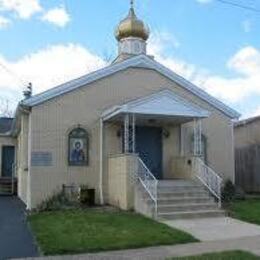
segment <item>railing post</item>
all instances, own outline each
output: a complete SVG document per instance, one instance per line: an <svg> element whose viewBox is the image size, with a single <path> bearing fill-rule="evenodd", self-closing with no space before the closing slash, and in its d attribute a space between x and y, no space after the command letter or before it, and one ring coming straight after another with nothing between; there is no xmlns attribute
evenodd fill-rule
<svg viewBox="0 0 260 260"><path fill-rule="evenodd" d="M221 187L222 183L221 180L218 184L219 199L218 203L218 207L221 208L222 206L222 200Z"/></svg>
<svg viewBox="0 0 260 260"><path fill-rule="evenodd" d="M155 219L157 219L158 213L158 180L156 180L155 187Z"/></svg>

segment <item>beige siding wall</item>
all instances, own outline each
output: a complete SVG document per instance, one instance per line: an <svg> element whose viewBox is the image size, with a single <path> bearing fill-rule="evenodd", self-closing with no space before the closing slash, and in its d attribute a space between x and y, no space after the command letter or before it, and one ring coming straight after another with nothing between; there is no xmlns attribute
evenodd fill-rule
<svg viewBox="0 0 260 260"><path fill-rule="evenodd" d="M260 120L258 120L256 121L243 126L235 127L234 131L235 135L235 146L236 148L240 148L256 144L260 144Z"/></svg>
<svg viewBox="0 0 260 260"><path fill-rule="evenodd" d="M11 137L5 136L0 136L0 178L2 175L2 154L3 146L15 146L16 148L16 139Z"/></svg>
<svg viewBox="0 0 260 260"><path fill-rule="evenodd" d="M28 183L29 179L28 177L29 171L28 159L29 151L28 141L29 127L29 116L26 114L22 114L21 117L21 129L19 134L17 138L17 161L18 189L18 195L24 203L28 205L30 201L30 192Z"/></svg>
<svg viewBox="0 0 260 260"><path fill-rule="evenodd" d="M84 183L98 190L99 174L99 117L104 110L118 104L151 94L160 90L169 89L175 92L190 101L208 110L212 113L211 117L203 121L203 131L208 137L208 155L210 164L215 170L224 176L233 179L234 173L233 144L232 140L233 132L233 128L229 119L220 112L198 98L173 82L154 71L143 69L129 69L93 83L89 86L80 88L78 90L56 98L32 108L31 117L31 148L32 152L52 152L53 164L51 167L30 167L31 182L30 186L32 194L30 207L34 207L44 199L52 194L65 183L73 183L77 184ZM85 167L74 167L68 166L67 157L68 131L79 124L87 130L90 136L89 153L89 165ZM108 155L121 152L120 142L116 135L117 125L107 126L105 141L104 182L105 198L107 194L107 161ZM164 151L164 170L166 175L170 173L169 166L171 162L170 157L176 154L177 149L174 142L177 138L178 128L172 126L170 139L165 139Z"/></svg>
<svg viewBox="0 0 260 260"><path fill-rule="evenodd" d="M123 154L108 158L108 200L109 204L120 208L124 210L129 210L134 208L134 196L133 187L134 189L133 182L134 184L132 177L135 173L137 168L137 157L134 155L121 155Z"/></svg>

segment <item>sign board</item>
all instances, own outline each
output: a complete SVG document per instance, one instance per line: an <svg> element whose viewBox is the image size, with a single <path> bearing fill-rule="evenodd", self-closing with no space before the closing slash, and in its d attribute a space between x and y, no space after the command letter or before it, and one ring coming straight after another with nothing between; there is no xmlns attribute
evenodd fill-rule
<svg viewBox="0 0 260 260"><path fill-rule="evenodd" d="M32 152L31 157L31 166L52 166L53 161L52 157L52 153L50 152Z"/></svg>

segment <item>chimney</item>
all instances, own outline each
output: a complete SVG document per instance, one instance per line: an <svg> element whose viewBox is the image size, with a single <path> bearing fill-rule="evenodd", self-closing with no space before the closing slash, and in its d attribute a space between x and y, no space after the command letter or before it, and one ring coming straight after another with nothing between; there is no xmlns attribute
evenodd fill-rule
<svg viewBox="0 0 260 260"><path fill-rule="evenodd" d="M31 97L32 95L32 83L29 83L27 87L23 92L24 98L27 99Z"/></svg>

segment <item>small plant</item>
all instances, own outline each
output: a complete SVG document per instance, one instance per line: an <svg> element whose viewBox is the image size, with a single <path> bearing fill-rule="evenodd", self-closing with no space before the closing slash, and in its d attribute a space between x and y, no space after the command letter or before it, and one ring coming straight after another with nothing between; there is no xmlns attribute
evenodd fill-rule
<svg viewBox="0 0 260 260"><path fill-rule="evenodd" d="M62 191L57 193L43 201L39 206L38 204L37 211L41 212L44 211L53 211L63 209L65 205L69 205L69 201Z"/></svg>
<svg viewBox="0 0 260 260"><path fill-rule="evenodd" d="M224 203L228 203L232 202L235 198L236 193L236 189L234 185L231 180L227 180L225 183L225 184L222 191L222 200Z"/></svg>

